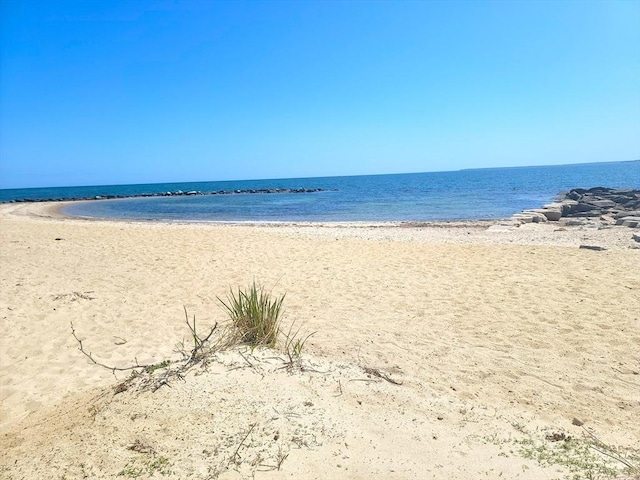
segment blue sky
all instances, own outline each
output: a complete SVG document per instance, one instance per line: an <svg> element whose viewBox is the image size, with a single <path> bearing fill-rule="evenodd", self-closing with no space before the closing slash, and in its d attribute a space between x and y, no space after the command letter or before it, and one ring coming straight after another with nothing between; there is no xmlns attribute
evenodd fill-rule
<svg viewBox="0 0 640 480"><path fill-rule="evenodd" d="M388 2L292 1L109 1L0 0L0 188L347 175L435 171L468 168L631 160L640 158L640 2L636 1L400 1Z"/></svg>

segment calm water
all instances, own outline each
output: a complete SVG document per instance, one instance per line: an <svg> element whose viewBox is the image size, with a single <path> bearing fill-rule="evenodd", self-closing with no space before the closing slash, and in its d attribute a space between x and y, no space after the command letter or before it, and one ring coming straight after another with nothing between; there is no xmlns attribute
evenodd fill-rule
<svg viewBox="0 0 640 480"><path fill-rule="evenodd" d="M553 200L558 193L572 188L602 186L621 188L640 188L640 161L574 165L464 170L460 171L410 174L247 181L51 188L47 189L0 189L0 200L86 197L100 195L132 195L180 190L185 191L197 190L202 192L270 188L321 188L334 191L299 194L246 194L203 196L136 198L82 202L65 207L65 213L79 216L126 219L178 221L399 221L485 219L505 218L523 209L538 207Z"/></svg>

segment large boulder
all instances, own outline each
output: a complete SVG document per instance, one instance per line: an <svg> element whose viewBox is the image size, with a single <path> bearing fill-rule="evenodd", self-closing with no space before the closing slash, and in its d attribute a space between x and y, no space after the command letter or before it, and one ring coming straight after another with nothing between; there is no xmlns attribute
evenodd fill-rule
<svg viewBox="0 0 640 480"><path fill-rule="evenodd" d="M601 200L590 200L588 201L588 205L593 205L598 208L614 208L618 205L617 204L616 202L612 200L603 199Z"/></svg>
<svg viewBox="0 0 640 480"><path fill-rule="evenodd" d="M589 202L590 203L584 202L579 202L578 204L574 205L571 209L571 214L579 213L588 212L600 209L595 205Z"/></svg>
<svg viewBox="0 0 640 480"><path fill-rule="evenodd" d="M578 204L579 204L579 202L574 200L568 199L567 199L560 203L562 210L562 216L565 217L569 216L569 214L573 212Z"/></svg>
<svg viewBox="0 0 640 480"><path fill-rule="evenodd" d="M545 207L540 209L534 209L527 212L531 212L543 215L548 221L559 221L562 215L562 208L554 208L556 207L550 208Z"/></svg>

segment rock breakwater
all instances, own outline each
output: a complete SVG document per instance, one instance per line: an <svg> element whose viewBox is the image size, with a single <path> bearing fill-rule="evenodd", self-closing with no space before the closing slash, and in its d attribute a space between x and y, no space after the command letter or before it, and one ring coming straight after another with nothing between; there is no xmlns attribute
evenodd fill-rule
<svg viewBox="0 0 640 480"><path fill-rule="evenodd" d="M290 189L274 188L272 189L255 189L233 190L223 190L206 192L198 191L182 191L182 190L162 192L134 194L135 195L98 195L86 197L71 197L49 198L29 198L11 200L7 203L36 202L76 201L100 200L147 197L170 197L193 196L218 195L251 194L287 194L310 193L322 192L331 190L319 188L298 188Z"/></svg>
<svg viewBox="0 0 640 480"><path fill-rule="evenodd" d="M584 225L594 221L602 225L617 225L636 228L640 225L640 190L634 189L615 189L603 187L596 187L588 189L575 188L569 191L560 200L537 209L526 210L513 216L512 221L518 224L548 222L562 222L567 225Z"/></svg>

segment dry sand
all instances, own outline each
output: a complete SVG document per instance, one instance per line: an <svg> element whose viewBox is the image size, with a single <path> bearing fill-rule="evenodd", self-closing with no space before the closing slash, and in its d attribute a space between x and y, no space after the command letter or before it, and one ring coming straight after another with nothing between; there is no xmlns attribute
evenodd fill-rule
<svg viewBox="0 0 640 480"><path fill-rule="evenodd" d="M545 453L571 443L546 438L565 435L584 442L590 431L606 444L628 450L640 447L640 253L629 229L528 225L507 231L489 231L484 223L420 225L240 225L136 223L56 218L54 204L0 205L0 321L2 327L0 441L0 477L9 479L72 478L230 478L379 479L572 478L565 458L546 466L535 459L531 442ZM80 352L69 327L72 322L86 349L105 364L122 367L174 358L176 344L187 337L183 305L203 328L226 320L216 298L255 279L285 297L285 323L295 322L313 335L307 343L301 370L282 369L283 361L274 351L238 349L215 356L206 370L196 367L185 377L153 392L131 389L116 394L113 387L127 376L95 366ZM578 249L581 244L603 246L605 251ZM371 372L380 372L402 385L386 381ZM591 448L585 455L608 459ZM623 463L608 458L611 465L622 470Z"/></svg>

